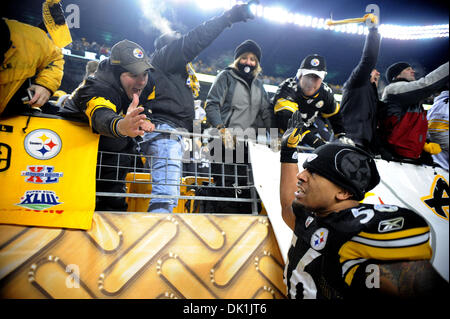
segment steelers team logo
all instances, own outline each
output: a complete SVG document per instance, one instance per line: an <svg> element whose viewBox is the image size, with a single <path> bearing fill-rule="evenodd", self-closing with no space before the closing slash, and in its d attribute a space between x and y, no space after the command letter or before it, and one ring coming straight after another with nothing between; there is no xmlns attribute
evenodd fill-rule
<svg viewBox="0 0 450 319"><path fill-rule="evenodd" d="M133 50L133 54L136 58L140 59L143 58L144 54L142 50L138 48L136 48Z"/></svg>
<svg viewBox="0 0 450 319"><path fill-rule="evenodd" d="M319 59L315 58L311 60L311 65L315 67L319 65L320 63Z"/></svg>
<svg viewBox="0 0 450 319"><path fill-rule="evenodd" d="M38 129L30 132L25 138L24 143L24 147L27 153L34 158L40 160L47 160L52 158L58 155L62 147L62 143L61 139L57 133L51 130L47 129Z"/></svg>
<svg viewBox="0 0 450 319"><path fill-rule="evenodd" d="M325 228L320 228L316 230L312 236L311 239L310 243L312 248L316 250L320 250L324 248L325 247L328 235L328 230Z"/></svg>

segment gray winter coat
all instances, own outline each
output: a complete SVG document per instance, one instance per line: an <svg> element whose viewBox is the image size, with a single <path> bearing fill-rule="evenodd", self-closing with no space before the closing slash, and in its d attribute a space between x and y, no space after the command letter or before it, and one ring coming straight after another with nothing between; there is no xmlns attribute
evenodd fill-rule
<svg viewBox="0 0 450 319"><path fill-rule="evenodd" d="M207 97L205 110L206 110L207 121L214 127L222 126L232 128L239 128L243 130L250 128L270 128L272 121L270 104L268 95L263 86L262 80L257 77L253 80L250 88L247 82L237 74L233 68L229 67L219 73L210 89Z"/></svg>

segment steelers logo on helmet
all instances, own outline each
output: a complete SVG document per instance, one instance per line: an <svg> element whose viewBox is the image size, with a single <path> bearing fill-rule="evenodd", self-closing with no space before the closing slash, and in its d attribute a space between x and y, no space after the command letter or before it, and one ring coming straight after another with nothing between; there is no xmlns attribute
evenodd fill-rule
<svg viewBox="0 0 450 319"><path fill-rule="evenodd" d="M144 56L144 54L142 50L138 48L135 48L133 51L133 56L139 59L143 58Z"/></svg>
<svg viewBox="0 0 450 319"><path fill-rule="evenodd" d="M315 67L319 65L320 63L319 59L315 58L311 60L310 64Z"/></svg>

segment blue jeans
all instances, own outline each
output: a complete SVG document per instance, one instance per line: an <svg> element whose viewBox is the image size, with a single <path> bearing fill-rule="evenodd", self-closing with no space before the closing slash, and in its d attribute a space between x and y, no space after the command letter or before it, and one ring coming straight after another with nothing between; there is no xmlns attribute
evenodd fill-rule
<svg viewBox="0 0 450 319"><path fill-rule="evenodd" d="M140 144L141 149L147 157L146 166L150 171L152 178L152 195L170 195L174 198L151 198L148 211L158 213L171 213L178 203L177 195L179 197L181 180L182 162L182 151L181 136L164 133L153 132L144 134L143 140ZM176 129L168 124L161 123L156 125L156 130L172 131Z"/></svg>

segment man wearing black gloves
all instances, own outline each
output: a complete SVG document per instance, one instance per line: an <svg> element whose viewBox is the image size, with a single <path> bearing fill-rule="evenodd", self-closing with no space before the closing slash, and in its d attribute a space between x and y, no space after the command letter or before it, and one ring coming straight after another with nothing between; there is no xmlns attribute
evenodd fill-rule
<svg viewBox="0 0 450 319"><path fill-rule="evenodd" d="M303 134L299 136L302 145L306 145L315 148L324 144L327 139L322 137L319 130L315 124L317 119L325 121L328 119L332 127L335 137L346 143L352 144L353 143L345 134L340 111L340 105L335 100L331 89L323 81L327 73L325 58L316 54L312 54L303 59L295 77L286 79L279 87L272 101L276 121L281 133L285 132L289 118L296 112L300 113L304 123L304 127Z"/></svg>
<svg viewBox="0 0 450 319"><path fill-rule="evenodd" d="M205 22L184 35L174 32L162 35L155 42L155 50L151 58L151 62L154 68L151 72L151 76L156 84L153 98L147 104L152 111L154 122L157 130L171 131L178 130L192 131L194 116L194 98L198 96L199 84L192 66L190 62L228 27L234 23L254 18L247 4L240 4L233 7L222 15ZM158 198L152 198L148 210L150 212L171 213L176 206L181 176L181 166L182 150L181 137L175 133L171 134L154 132L144 135L144 142L140 144L144 154L152 157L146 162L151 166L152 176L152 194L167 196Z"/></svg>
<svg viewBox="0 0 450 319"><path fill-rule="evenodd" d="M380 74L375 68L378 57L380 45L380 36L376 24L372 24L367 35L361 59L357 66L353 70L350 76L344 84L341 105L343 122L347 136L351 138L357 145L372 153L377 153L378 138L375 134L377 125L377 112L379 103L380 103L377 90Z"/></svg>

